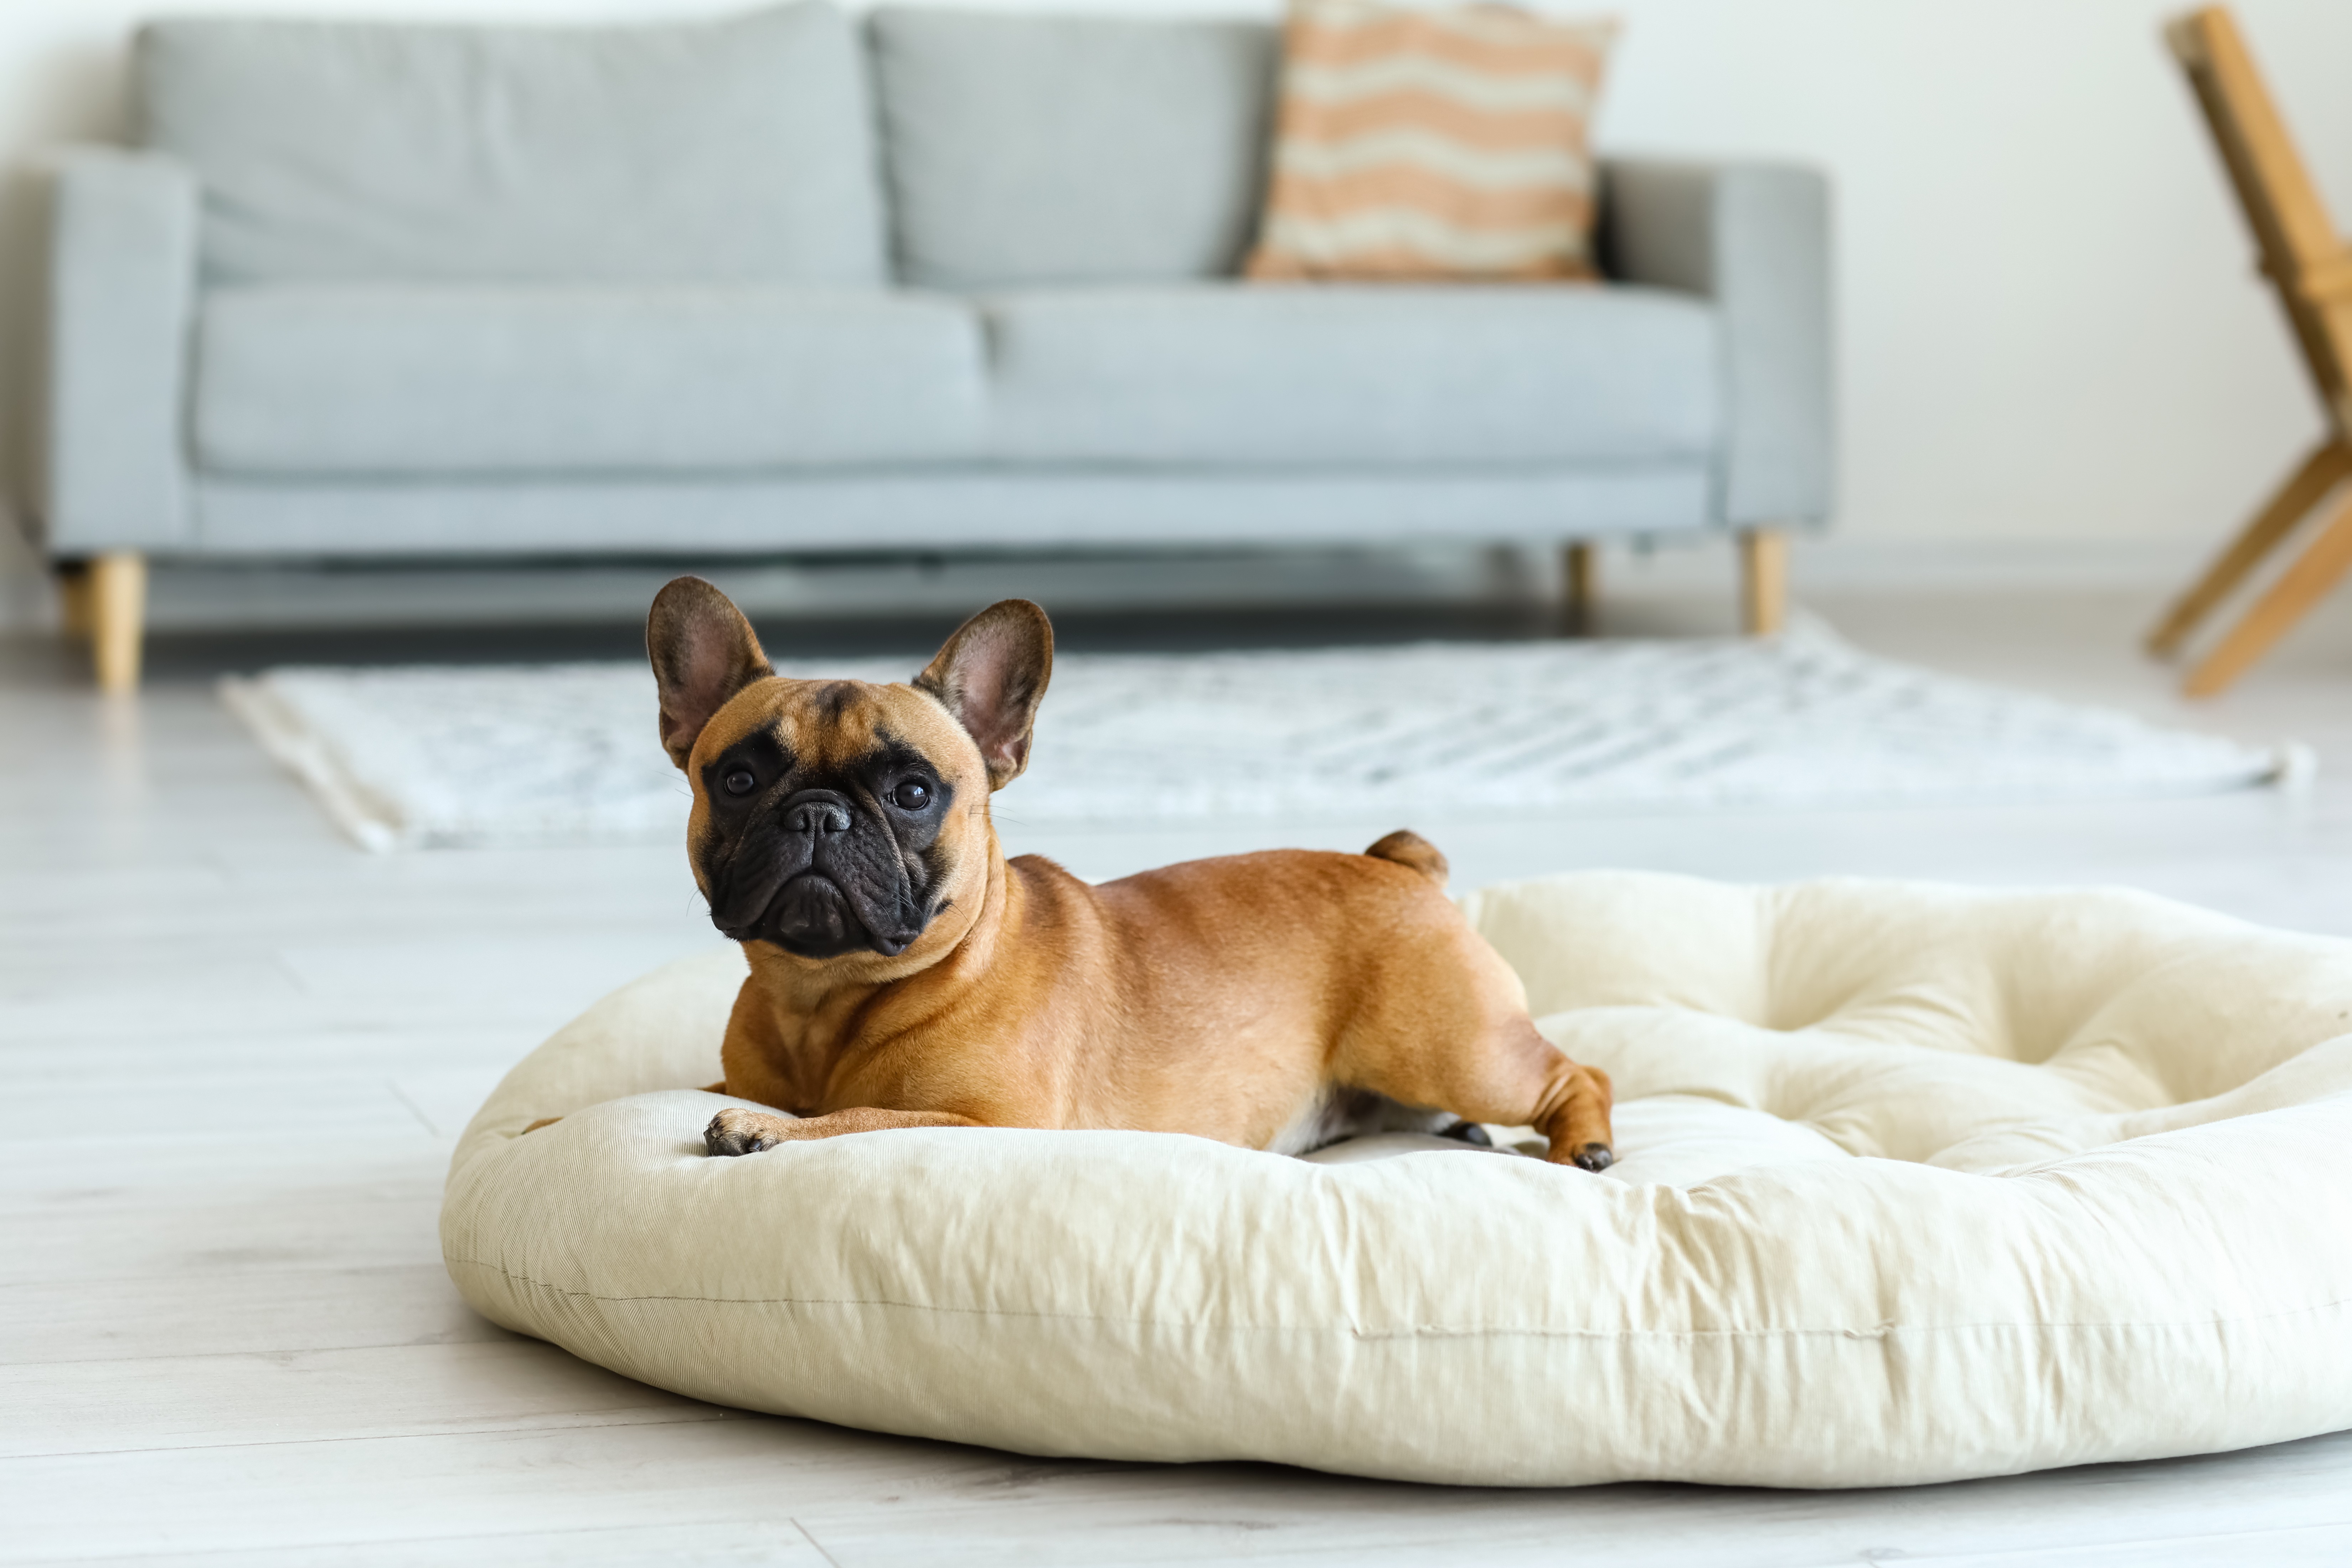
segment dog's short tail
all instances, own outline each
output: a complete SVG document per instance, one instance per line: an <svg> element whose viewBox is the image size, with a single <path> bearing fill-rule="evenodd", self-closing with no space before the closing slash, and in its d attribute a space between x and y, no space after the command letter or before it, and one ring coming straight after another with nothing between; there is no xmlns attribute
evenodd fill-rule
<svg viewBox="0 0 2352 1568"><path fill-rule="evenodd" d="M1363 851L1368 856L1393 862L1420 873L1442 889L1446 885L1450 868L1445 858L1433 845L1412 831L1400 829L1381 838Z"/></svg>

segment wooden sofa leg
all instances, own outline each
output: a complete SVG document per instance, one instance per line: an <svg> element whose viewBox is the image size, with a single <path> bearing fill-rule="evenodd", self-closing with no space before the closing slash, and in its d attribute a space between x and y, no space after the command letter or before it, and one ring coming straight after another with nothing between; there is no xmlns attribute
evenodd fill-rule
<svg viewBox="0 0 2352 1568"><path fill-rule="evenodd" d="M99 688L106 694L135 691L140 680L147 577L145 558L138 552L113 552L97 557L89 565L80 595ZM73 616L72 593L68 594L68 618Z"/></svg>
<svg viewBox="0 0 2352 1568"><path fill-rule="evenodd" d="M1596 602L1598 584L1598 546L1587 541L1569 543L1564 549L1564 631L1570 637L1591 636L1595 629Z"/></svg>
<svg viewBox="0 0 2352 1568"><path fill-rule="evenodd" d="M1738 537L1742 630L1749 636L1766 636L1782 631L1786 617L1787 583L1787 537L1778 529L1757 528L1741 531Z"/></svg>

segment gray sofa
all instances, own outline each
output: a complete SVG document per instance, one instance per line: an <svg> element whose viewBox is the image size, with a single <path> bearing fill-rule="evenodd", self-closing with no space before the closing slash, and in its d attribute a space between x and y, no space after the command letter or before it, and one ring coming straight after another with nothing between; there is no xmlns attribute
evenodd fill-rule
<svg viewBox="0 0 2352 1568"><path fill-rule="evenodd" d="M137 595L121 583L144 559L396 559L1247 545L1456 536L1571 542L1632 532L1762 531L1823 518L1831 492L1826 188L1815 173L1782 166L1609 162L1602 176L1604 286L1299 286L1237 282L1260 197L1279 41L1271 26L1238 21L1130 21L887 8L859 19L813 0L696 25L555 29L170 19L143 27L134 47L138 148L68 148L50 163L49 288L33 514L51 558L115 574L92 612L136 647Z"/></svg>

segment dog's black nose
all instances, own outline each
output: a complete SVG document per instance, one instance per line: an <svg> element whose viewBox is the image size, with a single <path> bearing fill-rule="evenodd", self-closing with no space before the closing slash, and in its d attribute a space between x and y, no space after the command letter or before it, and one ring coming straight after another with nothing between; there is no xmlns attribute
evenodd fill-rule
<svg viewBox="0 0 2352 1568"><path fill-rule="evenodd" d="M852 816L846 801L836 793L826 790L806 790L794 795L785 805L782 820L786 832L821 837L846 833L852 827Z"/></svg>

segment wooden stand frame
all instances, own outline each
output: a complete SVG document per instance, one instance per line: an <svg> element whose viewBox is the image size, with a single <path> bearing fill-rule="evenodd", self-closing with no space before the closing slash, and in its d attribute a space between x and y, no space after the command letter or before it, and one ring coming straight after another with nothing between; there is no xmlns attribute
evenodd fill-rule
<svg viewBox="0 0 2352 1568"><path fill-rule="evenodd" d="M2167 41L2189 79L2255 237L2263 271L2273 280L2326 414L2328 436L2279 487L2198 582L2180 597L2147 637L2149 651L2162 658L2175 653L2207 616L2273 552L2316 515L2326 516L2306 547L2189 674L2183 688L2191 697L2216 695L2239 679L2352 568L2352 499L2321 509L2352 473L2352 250L2336 230L2229 11L2213 5L2178 19L2167 28Z"/></svg>

